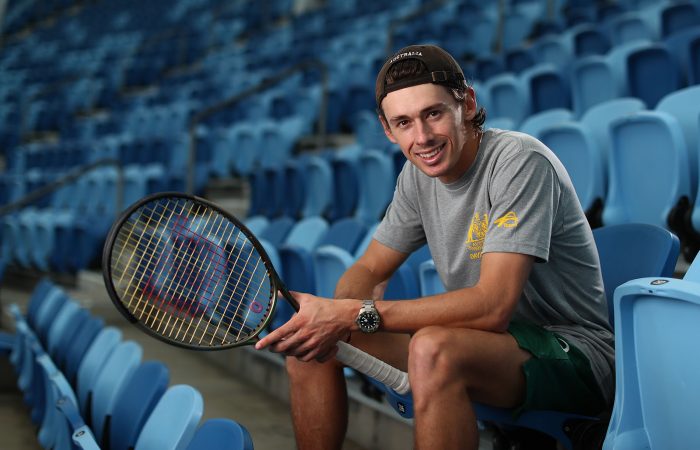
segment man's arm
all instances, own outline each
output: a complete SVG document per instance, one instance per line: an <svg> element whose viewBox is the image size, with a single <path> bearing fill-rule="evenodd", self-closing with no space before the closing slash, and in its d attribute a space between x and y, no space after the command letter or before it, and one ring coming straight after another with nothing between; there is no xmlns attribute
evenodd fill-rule
<svg viewBox="0 0 700 450"><path fill-rule="evenodd" d="M381 298L378 291L382 292L386 282L409 255L392 249L373 239L365 252L341 277L336 286L334 298L352 298L356 299Z"/></svg>
<svg viewBox="0 0 700 450"><path fill-rule="evenodd" d="M532 256L516 253L485 253L482 257L480 279L475 286L410 301L383 301L375 303L382 318L383 329L387 331L412 333L426 326L434 325L452 327L460 327L499 332L505 331L516 308L534 261Z"/></svg>

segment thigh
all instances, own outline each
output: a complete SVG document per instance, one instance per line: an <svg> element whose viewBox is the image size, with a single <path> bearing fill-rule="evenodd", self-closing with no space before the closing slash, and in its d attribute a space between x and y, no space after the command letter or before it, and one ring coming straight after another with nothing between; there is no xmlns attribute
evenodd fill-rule
<svg viewBox="0 0 700 450"><path fill-rule="evenodd" d="M380 332L369 334L358 332L352 334L350 344L403 371L407 371L408 347L410 340L410 335L399 333L392 333Z"/></svg>
<svg viewBox="0 0 700 450"><path fill-rule="evenodd" d="M510 333L501 333L470 329L454 328L439 328L433 331L439 335L428 344L436 347L452 360L457 374L463 374L472 400L499 407L513 407L522 403L525 395L525 378L522 370L523 364L531 358L531 354L521 348Z"/></svg>

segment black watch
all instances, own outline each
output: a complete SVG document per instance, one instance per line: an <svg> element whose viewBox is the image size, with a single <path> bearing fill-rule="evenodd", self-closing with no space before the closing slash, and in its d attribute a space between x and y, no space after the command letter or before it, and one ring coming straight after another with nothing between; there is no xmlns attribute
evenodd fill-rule
<svg viewBox="0 0 700 450"><path fill-rule="evenodd" d="M365 333L374 333L379 329L381 322L381 318L374 304L374 300L365 300L356 319L356 322L360 330Z"/></svg>

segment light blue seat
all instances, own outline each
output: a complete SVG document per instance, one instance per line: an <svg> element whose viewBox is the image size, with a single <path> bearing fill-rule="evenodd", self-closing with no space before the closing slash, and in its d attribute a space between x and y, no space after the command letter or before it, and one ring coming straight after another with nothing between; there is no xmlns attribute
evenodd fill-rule
<svg viewBox="0 0 700 450"><path fill-rule="evenodd" d="M655 40L659 38L657 31L637 12L630 11L626 13L619 15L608 22L609 34L614 45L619 45L640 40Z"/></svg>
<svg viewBox="0 0 700 450"><path fill-rule="evenodd" d="M604 161L588 128L577 122L565 122L545 128L540 134L540 138L545 145L551 149L562 163L568 172L580 203L592 226L600 226L600 218L606 193Z"/></svg>
<svg viewBox="0 0 700 450"><path fill-rule="evenodd" d="M390 278L385 289L383 298L387 300L396 300L417 298L421 296L419 269L422 263L431 259L430 249L425 243L422 247L411 253Z"/></svg>
<svg viewBox="0 0 700 450"><path fill-rule="evenodd" d="M613 73L612 68L605 55L590 55L585 57L577 59L572 66L570 79L573 109L577 116L581 116L589 109L593 106L603 102L623 96L623 91Z"/></svg>
<svg viewBox="0 0 700 450"><path fill-rule="evenodd" d="M332 298L335 291L336 284L340 277L366 249L371 240L377 225L376 223L368 229L360 222L353 219L348 219L353 221L346 224L341 223L332 225L328 233L333 233L339 235L340 239L328 235L313 253L313 258L316 294L323 297ZM346 233L342 230L347 227L351 228L354 234L353 238L349 240L345 238Z"/></svg>
<svg viewBox="0 0 700 450"><path fill-rule="evenodd" d="M197 430L186 450L208 450L212 449L223 450L253 450L253 443L250 435L245 426L231 419L217 418L213 418L203 422Z"/></svg>
<svg viewBox="0 0 700 450"><path fill-rule="evenodd" d="M259 238L267 241L274 246L279 246L286 238L295 222L291 217L283 216L275 219L271 220L267 227L258 235Z"/></svg>
<svg viewBox="0 0 700 450"><path fill-rule="evenodd" d="M531 115L522 122L518 130L534 137L539 138L541 131L545 128L559 123L573 120L574 118L572 111L566 108L556 108Z"/></svg>
<svg viewBox="0 0 700 450"><path fill-rule="evenodd" d="M244 221L244 225L256 236L263 232L269 224L269 220L266 216L260 215L256 215L246 218Z"/></svg>
<svg viewBox="0 0 700 450"><path fill-rule="evenodd" d="M628 97L623 97L610 100L604 101L588 109L584 115L580 118L580 122L588 128L603 159L603 163L605 167L605 178L607 187L608 175L608 167L612 143L611 125L615 120L646 109L645 104L639 99Z"/></svg>
<svg viewBox="0 0 700 450"><path fill-rule="evenodd" d="M296 223L285 241L278 249L281 270L284 275L284 282L289 289L301 292L315 292L314 267L312 257L312 253L322 241L328 230L329 224L323 217L308 217ZM274 329L288 320L293 313L292 307L286 302L280 302L275 310L271 325Z"/></svg>
<svg viewBox="0 0 700 450"><path fill-rule="evenodd" d="M628 282L616 289L614 300L616 327L616 397L610 424L603 446L604 450L642 448L685 449L700 447L700 437L695 431L694 412L700 399L700 388L697 375L700 371L699 359L687 356L694 354L700 313L698 291L698 260L696 259L682 280L667 278L643 278Z"/></svg>
<svg viewBox="0 0 700 450"><path fill-rule="evenodd" d="M303 205L301 213L302 217L315 216L323 216L329 209L333 195L333 186L332 173L330 163L319 156L309 157L306 163L306 200Z"/></svg>
<svg viewBox="0 0 700 450"><path fill-rule="evenodd" d="M651 108L656 106L659 101L666 95L675 91L681 87L681 73L677 62L665 45L658 43L639 46L628 53L626 66L627 78L627 95L639 98Z"/></svg>
<svg viewBox="0 0 700 450"><path fill-rule="evenodd" d="M108 433L110 450L128 450L134 447L144 424L167 389L169 381L169 371L166 365L158 361L147 361L140 364L126 381L115 401Z"/></svg>
<svg viewBox="0 0 700 450"><path fill-rule="evenodd" d="M121 341L122 337L121 331L114 327L109 326L101 330L94 340L85 354L80 364L76 377L76 391L79 407L82 415L88 420L91 418L91 398L94 393L95 384L101 372L111 353Z"/></svg>
<svg viewBox="0 0 700 450"><path fill-rule="evenodd" d="M606 32L601 29L597 24L591 23L582 23L569 28L566 32L571 41L572 51L578 58L593 55L606 55L611 46L610 40Z"/></svg>
<svg viewBox="0 0 700 450"><path fill-rule="evenodd" d="M561 69L550 63L541 63L522 72L520 76L523 85L529 92L530 113L535 114L540 112L559 108L568 109L572 108L571 95L568 78Z"/></svg>
<svg viewBox="0 0 700 450"><path fill-rule="evenodd" d="M656 106L656 110L665 112L675 117L679 123L683 132L688 153L688 163L690 171L691 191L694 199L699 180L698 177L698 166L700 159L698 156L700 141L700 132L698 127L700 116L700 86L690 86L671 93L662 98Z"/></svg>
<svg viewBox="0 0 700 450"><path fill-rule="evenodd" d="M394 177L394 170L392 161L388 154L375 150L366 150L361 153L358 160L359 178L359 198L355 216L367 224L372 224L381 219L392 198L396 181Z"/></svg>
<svg viewBox="0 0 700 450"><path fill-rule="evenodd" d="M601 267L609 312L612 298L608 297L619 283L652 274L652 276L672 276L679 253L679 245L677 236L660 227L643 224L624 224L593 229L594 239L600 255ZM504 427L519 427L533 429L545 433L559 441L568 450L574 449L572 436L582 436L581 432L591 425L600 422L600 418L553 411L526 411L515 418L512 410L492 407L474 403L478 419L485 422L492 422ZM387 400L403 417L413 417L413 405L411 395L399 395L392 391L387 391Z"/></svg>
<svg viewBox="0 0 700 450"><path fill-rule="evenodd" d="M634 222L648 223L670 229L682 236L684 225L684 217L689 207L690 185L690 173L686 148L680 125L674 117L662 112L643 111L617 120L611 125L612 143L609 165L610 169L609 189L603 213L603 223L607 225ZM654 167L653 176L649 176L648 169Z"/></svg>
<svg viewBox="0 0 700 450"><path fill-rule="evenodd" d="M511 73L504 73L491 78L484 83L484 88L487 92L490 107L489 116L493 119L504 117L512 119L515 126L518 126L530 112L530 100L528 96L529 92L523 85L520 79Z"/></svg>
<svg viewBox="0 0 700 450"><path fill-rule="evenodd" d="M77 329L65 356L65 364L63 369L64 373L73 387L77 385L76 379L78 371L83 358L97 336L104 327L104 320L97 317L88 317L83 326Z"/></svg>
<svg viewBox="0 0 700 450"><path fill-rule="evenodd" d="M98 450L99 447L89 427L87 427L77 408L77 401L73 390L68 382L46 353L41 352L37 357L37 365L40 371L40 376L44 385L45 403L45 411L38 435L39 443L45 448L50 448L56 450L72 450L76 448L94 450Z"/></svg>
<svg viewBox="0 0 700 450"><path fill-rule="evenodd" d="M59 344L67 333L68 334L75 325L76 317L80 310L80 305L74 300L69 298L61 309L55 316L47 334L46 345L45 345L47 353L55 360L55 358L59 352Z"/></svg>
<svg viewBox="0 0 700 450"><path fill-rule="evenodd" d="M170 387L160 399L145 423L134 448L136 450L184 450L192 439L203 413L203 400L201 394L192 386L180 384Z"/></svg>
<svg viewBox="0 0 700 450"><path fill-rule="evenodd" d="M91 413L90 423L96 439L100 443L105 447L110 441L109 426L117 400L129 379L140 363L143 352L142 347L134 341L125 341L118 344L109 355L95 381L91 398L91 403L89 409Z"/></svg>
<svg viewBox="0 0 700 450"><path fill-rule="evenodd" d="M340 150L334 155L330 157L330 165L332 169L333 187L332 192L334 197L328 219L332 221L351 216L355 213L357 207L360 191L360 179L359 157L361 150L359 147Z"/></svg>
<svg viewBox="0 0 700 450"><path fill-rule="evenodd" d="M421 295L424 296L429 296L445 292L445 288L436 269L434 261L431 259L420 264L419 269L419 275Z"/></svg>

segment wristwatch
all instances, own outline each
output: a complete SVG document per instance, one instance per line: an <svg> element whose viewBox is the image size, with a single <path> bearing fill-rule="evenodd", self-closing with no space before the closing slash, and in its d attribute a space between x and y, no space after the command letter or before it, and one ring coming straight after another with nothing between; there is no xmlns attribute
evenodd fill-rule
<svg viewBox="0 0 700 450"><path fill-rule="evenodd" d="M365 333L374 333L379 329L381 322L381 318L374 304L374 300L364 300L357 317L356 322L360 330Z"/></svg>

